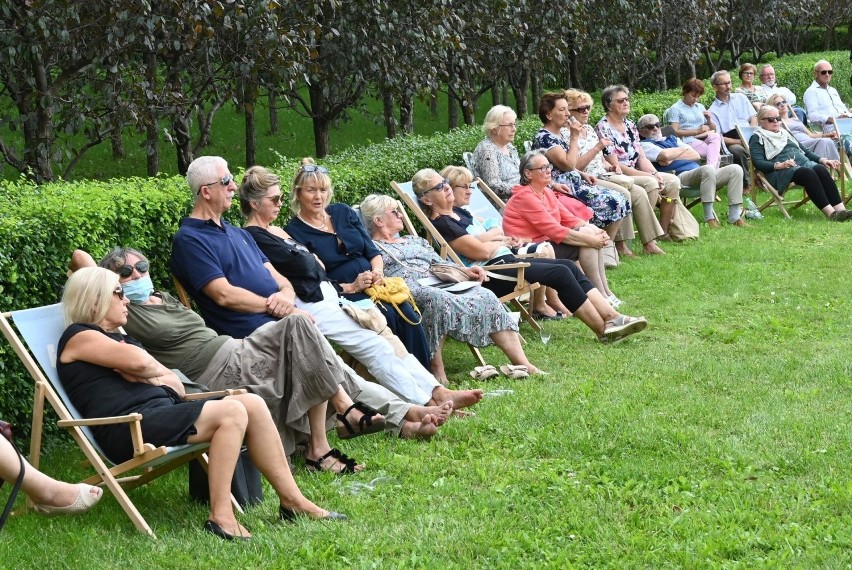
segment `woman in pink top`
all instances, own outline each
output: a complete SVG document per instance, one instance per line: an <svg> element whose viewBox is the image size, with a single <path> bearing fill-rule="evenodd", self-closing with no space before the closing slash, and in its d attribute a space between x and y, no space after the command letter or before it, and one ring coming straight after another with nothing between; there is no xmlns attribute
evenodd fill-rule
<svg viewBox="0 0 852 570"><path fill-rule="evenodd" d="M621 304L608 286L601 248L610 240L605 231L586 222L576 216L560 203L550 188L552 166L545 155L538 151L533 151L522 157L520 165L521 185L515 187L503 215L503 229L506 234L528 237L535 241L547 240L554 244L556 258L577 260L585 274L611 303Z"/></svg>

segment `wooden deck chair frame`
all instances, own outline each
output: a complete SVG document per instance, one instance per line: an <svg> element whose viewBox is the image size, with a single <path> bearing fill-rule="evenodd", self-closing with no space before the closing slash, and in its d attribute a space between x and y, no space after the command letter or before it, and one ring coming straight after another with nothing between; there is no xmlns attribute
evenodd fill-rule
<svg viewBox="0 0 852 570"><path fill-rule="evenodd" d="M841 139L838 139L837 143L840 156L841 168L840 172L841 192L841 197L844 204L848 204L852 199L852 190L847 196L847 181L852 180L852 162L846 152ZM843 118L841 119L835 119L835 125L839 136L848 135L852 134L852 118Z"/></svg>
<svg viewBox="0 0 852 570"><path fill-rule="evenodd" d="M154 532L128 496L127 491L145 484L194 459L198 460L206 470L208 465L206 454L210 444L189 444L173 447L157 447L143 441L141 428L142 414L137 413L105 418L83 418L71 403L58 379L54 361L56 348L64 326L60 304L46 306L0 314L0 329L35 382L29 463L35 467L39 466L43 429L45 401L53 408L59 418L57 425L68 430L96 473L81 482L105 487L109 490L138 530L155 538ZM134 458L119 464L111 462L92 436L91 425L127 424L133 441ZM187 395L186 400L244 392L229 391ZM232 503L238 511L242 511L232 495ZM28 498L27 506L32 508L32 503Z"/></svg>
<svg viewBox="0 0 852 570"><path fill-rule="evenodd" d="M442 258L449 259L460 265L465 265L458 254L450 247L448 243L436 229L429 218L420 207L414 196L410 181L405 183L399 183L392 181L391 186L409 210L414 213L426 233L427 240L437 245L439 254ZM502 264L498 266L482 266L487 271L494 269L517 269L516 286L513 291L499 298L502 303L511 303L520 313L523 319L538 333L541 329L539 323L534 319L521 301L522 297L527 296L531 300L534 291L540 287L539 283L529 283L525 280L524 273L525 268L529 267L529 263L522 262L511 264Z"/></svg>
<svg viewBox="0 0 852 570"><path fill-rule="evenodd" d="M749 168L752 181L753 195L753 199L756 199L756 192L757 188L762 189L770 194L771 198L757 208L761 212L772 206L778 207L783 216L788 220L792 219L786 206L790 206L789 210L793 210L805 204L809 199L803 189L803 197L799 200L785 200L780 192L771 184L763 173L754 168L751 158L749 144L750 138L754 132L755 127L741 125L737 123L736 127L738 134L743 142L743 147L749 159ZM795 184L791 184L785 192L791 187L795 187Z"/></svg>

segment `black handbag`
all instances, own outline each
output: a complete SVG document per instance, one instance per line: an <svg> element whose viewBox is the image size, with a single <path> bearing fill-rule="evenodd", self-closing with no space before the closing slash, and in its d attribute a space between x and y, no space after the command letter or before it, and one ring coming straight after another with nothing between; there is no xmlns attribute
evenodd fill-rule
<svg viewBox="0 0 852 570"><path fill-rule="evenodd" d="M7 439L18 456L20 463L20 471L9 498L0 518L0 529L1 531L11 511L22 485L26 469L23 457L15 445L12 439L13 435L11 425L7 422L0 420L0 433ZM0 487L4 482L0 480Z"/></svg>
<svg viewBox="0 0 852 570"><path fill-rule="evenodd" d="M243 448L238 459L232 480L231 491L238 504L242 507L251 506L262 502L262 485L260 472L250 459L247 449ZM195 500L205 504L209 503L210 495L207 474L203 467L196 459L189 463L189 494Z"/></svg>

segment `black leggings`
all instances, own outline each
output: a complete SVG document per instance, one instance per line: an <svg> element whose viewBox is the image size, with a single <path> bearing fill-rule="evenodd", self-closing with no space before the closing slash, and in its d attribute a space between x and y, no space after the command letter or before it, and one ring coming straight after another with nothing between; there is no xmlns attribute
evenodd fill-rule
<svg viewBox="0 0 852 570"><path fill-rule="evenodd" d="M793 182L803 186L806 193L816 207L821 210L827 206L833 206L841 203L841 198L836 185L828 170L825 166L818 164L812 168L802 167L796 169L792 177Z"/></svg>
<svg viewBox="0 0 852 570"><path fill-rule="evenodd" d="M511 255L505 255L488 261L488 265L503 263L529 262L530 266L524 270L525 279L531 283L538 282L543 286L555 288L563 304L573 313L588 300L587 293L595 287L573 262L562 259L544 259L540 258L526 259L518 259ZM515 289L516 282L491 277L483 285L500 297L509 293ZM490 272L513 277L517 275L517 269L501 270L490 269Z"/></svg>

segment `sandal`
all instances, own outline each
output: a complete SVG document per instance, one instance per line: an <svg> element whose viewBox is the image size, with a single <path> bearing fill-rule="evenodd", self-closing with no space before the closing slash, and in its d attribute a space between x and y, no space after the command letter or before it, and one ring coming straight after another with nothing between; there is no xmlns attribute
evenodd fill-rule
<svg viewBox="0 0 852 570"><path fill-rule="evenodd" d="M501 365L500 370L503 375L509 378L516 379L526 378L529 376L529 372L527 366L523 365Z"/></svg>
<svg viewBox="0 0 852 570"><path fill-rule="evenodd" d="M485 365L483 366L477 366L469 373L471 377L477 380L486 380L495 376L500 375L496 368L492 365Z"/></svg>
<svg viewBox="0 0 852 570"><path fill-rule="evenodd" d="M547 315L543 313L537 311L533 311L532 314L533 319L538 320L546 321L553 320L561 320L563 315L559 312L557 312L553 315Z"/></svg>
<svg viewBox="0 0 852 570"><path fill-rule="evenodd" d="M343 425L337 425L336 430L337 434L340 439L348 439L359 436L383 431L385 427L385 419L383 418L374 420L374 416L379 415L378 411L361 402L355 402L342 414L337 414L337 418ZM358 421L356 430L348 420L347 417L352 408L360 411L364 414Z"/></svg>
<svg viewBox="0 0 852 570"><path fill-rule="evenodd" d="M614 343L620 341L633 334L644 330L648 325L647 320L643 317L631 317L619 314L613 319L607 321L604 334L597 339L603 343Z"/></svg>
<svg viewBox="0 0 852 570"><path fill-rule="evenodd" d="M326 471L338 474L356 473L355 469L357 462L353 459L349 457L336 448L332 448L329 452L324 455L317 460L312 460L305 458L306 469L310 472L321 472ZM322 463L329 458L334 458L336 461L332 465L339 463L343 465L343 469L336 471L331 468L326 468Z"/></svg>

